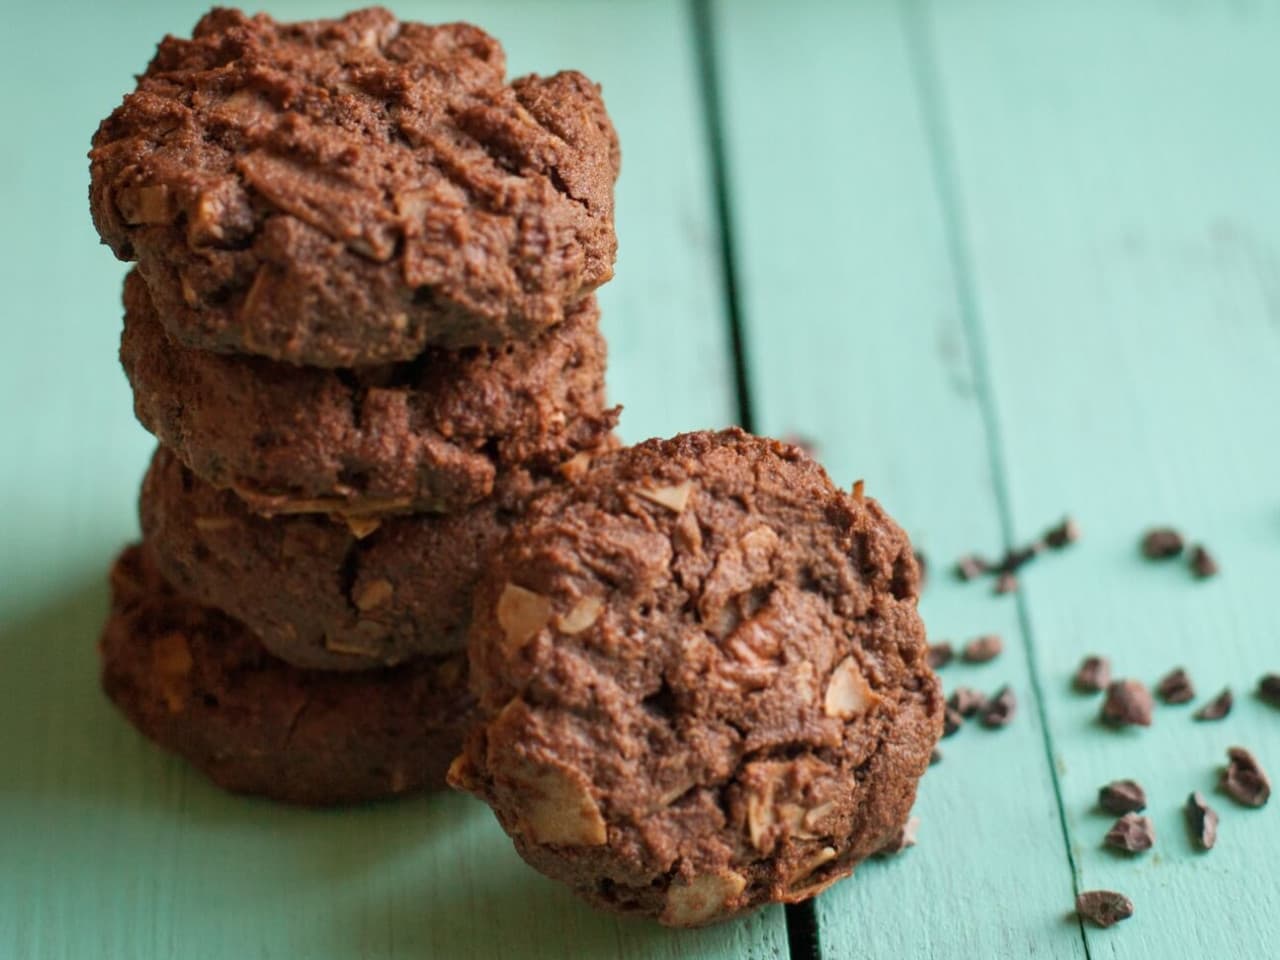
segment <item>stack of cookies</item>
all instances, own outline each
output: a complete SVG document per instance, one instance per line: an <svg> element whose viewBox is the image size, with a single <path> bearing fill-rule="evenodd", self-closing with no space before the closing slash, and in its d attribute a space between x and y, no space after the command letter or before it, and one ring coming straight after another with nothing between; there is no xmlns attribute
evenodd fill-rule
<svg viewBox="0 0 1280 960"><path fill-rule="evenodd" d="M369 8L336 20L288 24L219 9L200 20L191 39L165 38L135 90L99 128L91 152L91 204L96 227L119 258L137 263L125 282L122 362L134 389L136 415L161 443L142 487L142 543L125 551L113 571L114 608L101 643L107 693L142 732L188 758L224 787L309 805L364 800L442 784L474 708L467 686L466 635L479 568L532 495L586 468L596 452L611 445L616 412L604 406L605 352L593 290L610 278L616 245L611 217L620 150L596 86L576 72L506 81L503 50L475 26L400 23L384 10Z"/></svg>

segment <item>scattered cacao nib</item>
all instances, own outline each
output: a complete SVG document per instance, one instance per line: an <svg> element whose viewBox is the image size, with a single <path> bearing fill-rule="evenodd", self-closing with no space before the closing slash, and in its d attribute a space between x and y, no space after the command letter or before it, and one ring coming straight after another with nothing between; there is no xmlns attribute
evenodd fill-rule
<svg viewBox="0 0 1280 960"><path fill-rule="evenodd" d="M970 663L985 663L991 661L1003 652L1003 643L1001 637L995 634L986 634L973 639L965 645L962 651L962 659Z"/></svg>
<svg viewBox="0 0 1280 960"><path fill-rule="evenodd" d="M1154 827L1150 818L1134 813L1128 813L1117 819L1105 836L1104 843L1109 847L1129 853L1143 852L1151 849L1155 841Z"/></svg>
<svg viewBox="0 0 1280 960"><path fill-rule="evenodd" d="M1217 575L1220 569L1215 559L1202 544L1192 548L1189 562L1193 574L1199 579L1207 579Z"/></svg>
<svg viewBox="0 0 1280 960"><path fill-rule="evenodd" d="M1190 794L1184 807L1184 813L1189 832L1194 844L1204 850L1209 850L1216 844L1218 816L1199 791Z"/></svg>
<svg viewBox="0 0 1280 960"><path fill-rule="evenodd" d="M1199 721L1215 721L1223 719L1231 712L1233 705L1233 695L1230 688L1225 688L1220 694L1195 712L1192 717Z"/></svg>
<svg viewBox="0 0 1280 960"><path fill-rule="evenodd" d="M929 667L934 670L940 669L950 663L954 656L953 646L948 642L943 641L928 646L926 657Z"/></svg>
<svg viewBox="0 0 1280 960"><path fill-rule="evenodd" d="M1259 697L1273 706L1280 707L1280 674L1271 673L1263 676L1259 681L1258 692Z"/></svg>
<svg viewBox="0 0 1280 960"><path fill-rule="evenodd" d="M966 687L958 687L951 694L947 700L947 706L967 719L981 712L987 705L988 701L986 696L979 691Z"/></svg>
<svg viewBox="0 0 1280 960"><path fill-rule="evenodd" d="M939 748L935 747L932 751L930 756L929 765L932 766L942 762L943 758L943 753Z"/></svg>
<svg viewBox="0 0 1280 960"><path fill-rule="evenodd" d="M967 554L957 559L955 568L956 574L961 580L971 581L990 571L990 565L985 559L972 554Z"/></svg>
<svg viewBox="0 0 1280 960"><path fill-rule="evenodd" d="M1141 682L1131 679L1114 681L1108 685L1100 716L1103 721L1111 726L1120 727L1132 725L1151 726L1153 703L1151 694Z"/></svg>
<svg viewBox="0 0 1280 960"><path fill-rule="evenodd" d="M1081 538L1080 526L1069 516L1063 519L1060 524L1049 529L1044 536L1044 543L1051 549L1057 550L1076 542Z"/></svg>
<svg viewBox="0 0 1280 960"><path fill-rule="evenodd" d="M1099 789L1098 801L1099 807L1109 813L1120 815L1142 811L1146 808L1147 800L1144 789L1135 780L1125 779L1112 782Z"/></svg>
<svg viewBox="0 0 1280 960"><path fill-rule="evenodd" d="M1100 927L1107 928L1132 916L1134 912L1134 905L1131 899L1118 892L1104 890L1083 891L1076 897L1076 907L1078 915Z"/></svg>
<svg viewBox="0 0 1280 960"><path fill-rule="evenodd" d="M1260 807L1266 805L1271 793L1271 785L1268 777L1255 757L1246 749L1239 747L1232 747L1227 750L1229 761L1221 776L1220 788L1238 803L1251 807Z"/></svg>
<svg viewBox="0 0 1280 960"><path fill-rule="evenodd" d="M959 712L948 705L944 712L944 724L942 737L947 738L953 736L963 726L964 718Z"/></svg>
<svg viewBox="0 0 1280 960"><path fill-rule="evenodd" d="M914 550L914 556L919 570L920 582L920 589L923 590L927 584L928 576L928 562L925 554L919 550Z"/></svg>
<svg viewBox="0 0 1280 960"><path fill-rule="evenodd" d="M1172 528L1163 527L1152 529L1146 532L1141 541L1141 550L1144 556L1154 560L1167 559L1178 556L1183 551L1185 544L1183 537L1178 531Z"/></svg>
<svg viewBox="0 0 1280 960"><path fill-rule="evenodd" d="M1111 665L1109 659L1099 656L1091 655L1084 658L1073 678L1073 688L1079 692L1086 693L1100 692L1105 689L1111 681Z"/></svg>
<svg viewBox="0 0 1280 960"><path fill-rule="evenodd" d="M1008 549L997 567L997 572L1014 574L1032 560L1041 550L1039 543Z"/></svg>
<svg viewBox="0 0 1280 960"><path fill-rule="evenodd" d="M920 818L914 815L909 817L905 824L897 832L891 840L878 852L876 856L895 856L916 845Z"/></svg>
<svg viewBox="0 0 1280 960"><path fill-rule="evenodd" d="M1181 704L1186 703L1194 699L1195 693L1194 687L1188 674L1184 668L1178 667L1164 676L1157 685L1156 691L1161 700L1167 704Z"/></svg>
<svg viewBox="0 0 1280 960"><path fill-rule="evenodd" d="M1010 723L1015 716L1017 705L1016 696L1011 688L1007 685L1000 688L986 703L979 714L979 720L982 726L993 729L1003 727Z"/></svg>
<svg viewBox="0 0 1280 960"><path fill-rule="evenodd" d="M1015 592L1018 588L1018 582L1016 576L1010 572L1001 572L998 577L993 591L998 595L1002 595Z"/></svg>

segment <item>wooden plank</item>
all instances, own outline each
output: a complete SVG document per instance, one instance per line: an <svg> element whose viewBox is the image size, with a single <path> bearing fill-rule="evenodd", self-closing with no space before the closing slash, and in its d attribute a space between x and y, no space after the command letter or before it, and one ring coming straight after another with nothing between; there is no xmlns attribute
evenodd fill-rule
<svg viewBox="0 0 1280 960"><path fill-rule="evenodd" d="M1024 537L1067 507L1080 517L1087 538L1073 554L1027 574L1024 602L1042 673L1080 885L1122 889L1134 898L1138 915L1120 928L1088 932L1089 952L1097 957L1274 956L1280 927L1280 890L1273 878L1280 828L1275 809L1244 810L1213 790L1226 746L1249 744L1275 774L1280 768L1280 714L1251 696L1258 674L1280 668L1280 611L1271 600L1280 568L1275 413L1280 405L1280 134L1275 121L1280 9L1268 4L1217 2L1064 5L1038 2L933 3L919 24L936 51L940 115L950 133L958 222L974 266L975 312L985 337L1007 474L1007 512ZM1069 677L1080 657L1091 650L1112 655L1118 673L1152 683L1175 663L1187 666L1204 696L1230 684L1238 696L1235 712L1220 724L1195 724L1187 707L1159 707L1153 729L1112 734L1095 725L1097 700L1070 694ZM1158 840L1156 852L1131 863L1099 848L1109 820L1092 811L1098 785L1119 776L1137 776L1148 788ZM1224 572L1218 581L1194 584L1182 562L1153 566L1139 559L1136 542L1144 526L1175 523L1219 553ZM1207 855L1191 849L1179 808L1192 789L1203 790L1222 815L1219 844Z"/></svg>
<svg viewBox="0 0 1280 960"><path fill-rule="evenodd" d="M961 639L994 629L1009 640L1004 657L987 667L947 667L944 681L987 689L1010 682L1024 706L1014 725L998 733L969 728L942 744L946 759L926 776L916 808L923 821L920 846L891 862L868 864L817 902L818 936L824 956L965 958L1007 956L1077 957L1084 953L1077 924L1062 921L1072 897L1071 876L1016 610L981 586L956 584L938 567L974 548L998 549L1001 532L982 413L964 328L961 289L937 186L915 57L900 14L893 3L777 5L722 2L716 9L735 244L750 382L760 430L809 435L838 483L862 477L936 563L922 606L933 637Z"/></svg>
<svg viewBox="0 0 1280 960"><path fill-rule="evenodd" d="M132 2L79 6L72 25L53 4L15 9L0 43L0 77L8 91L9 137L22 148L0 154L0 206L7 216L0 251L7 320L0 335L0 397L5 403L0 490L7 514L0 564L0 699L7 709L0 736L0 837L7 869L0 871L0 955L28 958L317 958L622 956L780 957L787 952L782 911L776 909L719 929L679 934L593 912L522 864L484 807L463 797L441 796L353 811L314 814L221 795L180 763L148 746L111 711L98 692L93 644L107 603L103 582L111 554L135 533L133 500L152 443L131 419L129 394L115 359L122 269L97 242L89 223L84 188L88 137L146 61L159 35L190 30L202 3ZM619 278L603 294L614 394L628 403L625 431L630 438L731 421L733 401L700 100L686 9L674 1L616 8L575 0L530 5L510 2L401 4L402 17L474 19L506 41L513 71L579 66L601 82L624 139L627 168L619 188ZM269 4L284 18L337 13L343 2Z"/></svg>

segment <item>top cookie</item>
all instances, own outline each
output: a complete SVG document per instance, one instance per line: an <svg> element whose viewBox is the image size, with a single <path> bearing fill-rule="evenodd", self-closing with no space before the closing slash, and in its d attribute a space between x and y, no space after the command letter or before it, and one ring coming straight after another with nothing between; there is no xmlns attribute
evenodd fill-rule
<svg viewBox="0 0 1280 960"><path fill-rule="evenodd" d="M942 725L943 697L926 660L925 630L916 610L920 574L906 535L871 498L836 490L823 470L797 448L732 430L649 442L600 457L577 482L534 499L491 558L476 595L468 642L472 682L485 715L450 771L451 782L487 800L525 859L598 905L684 927L712 922L765 903L806 899L851 871L858 861L886 846L903 826Z"/></svg>
<svg viewBox="0 0 1280 960"><path fill-rule="evenodd" d="M176 340L191 346L332 367L411 359L429 345L456 347L530 337L562 320L567 307L610 278L616 247L611 216L620 151L597 86L575 71L504 82L504 53L496 40L472 25L399 23L387 10L372 7L337 19L289 24L219 8L200 19L190 40L166 36L133 93L101 124L92 142L90 199L95 225L119 258L137 261L161 315Z"/></svg>

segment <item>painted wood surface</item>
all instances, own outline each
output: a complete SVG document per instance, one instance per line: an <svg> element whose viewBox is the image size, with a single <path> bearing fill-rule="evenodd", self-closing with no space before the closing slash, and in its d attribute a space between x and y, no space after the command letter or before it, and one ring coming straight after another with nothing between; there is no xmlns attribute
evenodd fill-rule
<svg viewBox="0 0 1280 960"><path fill-rule="evenodd" d="M1129 891L1140 912L1126 927L1086 933L1092 957L1139 958L1276 955L1280 929L1280 889L1274 870L1280 846L1280 809L1244 810L1213 789L1227 745L1249 745L1274 774L1280 772L1280 713L1252 696L1259 674L1280 669L1280 614L1273 599L1280 572L1280 457L1275 441L1280 398L1280 193L1277 189L1280 8L1268 3L1109 4L1106 30L1057 3L983 3L921 10L919 27L937 63L933 110L945 136L954 228L971 264L973 324L987 356L992 410L1000 438L1005 514L1020 538L1066 507L1077 513L1088 537L1077 553L1028 574L1022 607L1039 660L1075 860L1084 887L1113 886ZM1238 697L1234 713L1222 723L1194 724L1188 707L1160 707L1150 731L1111 733L1096 726L1097 701L1070 694L1069 677L1081 655L1094 650L1112 655L1117 672L1152 683L1177 663L1189 668L1203 700L1230 684ZM1099 847L1109 820L1092 812L1097 785L1119 776L1135 776L1147 786L1159 841L1155 854L1130 864ZM1192 583L1184 565L1151 566L1139 560L1136 543L1143 526L1176 523L1219 555L1224 574L1214 582ZM1202 790L1223 817L1217 848L1200 855L1187 842L1179 807L1192 789Z"/></svg>
<svg viewBox="0 0 1280 960"><path fill-rule="evenodd" d="M933 638L961 641L992 630L1005 636L1007 653L983 667L952 665L941 672L946 685L966 684L991 692L1009 682L1024 707L1015 724L999 732L967 728L941 744L944 760L926 775L916 809L922 821L919 846L893 861L867 864L818 900L819 942L827 956L972 958L1006 956L1070 957L1079 953L1079 927L1062 919L1072 900L1071 875L1015 606L977 584L956 584L945 572L946 561L974 548L997 550L1003 536L988 454L988 431L960 293L963 265L955 261L936 180L912 37L894 3L820 3L797 8L727 0L716 9L740 295L757 427L764 433L808 435L837 483L865 478L867 491L881 500L936 566L921 607ZM806 51L784 70L759 70L776 49ZM981 904L1009 906L986 916Z"/></svg>
<svg viewBox="0 0 1280 960"><path fill-rule="evenodd" d="M624 143L618 276L601 294L611 351L610 381L628 441L736 420L739 388L759 432L809 436L838 483L863 477L934 562L922 609L937 639L1002 631L1008 650L995 664L944 670L947 685L1014 686L1022 709L1006 731L961 730L922 784L920 845L896 860L872 863L792 917L793 935L813 921L823 957L1176 957L1273 955L1280 938L1277 807L1245 811L1212 789L1226 745L1245 743L1280 776L1280 714L1251 695L1258 674L1280 668L1280 616L1270 599L1280 572L1280 459L1273 422L1280 405L1280 147L1280 7L1251 0L1059 4L1044 0L871 1L451 2L397 4L407 19L472 18L505 41L513 72L579 67L601 81ZM92 646L105 609L104 572L115 549L135 534L134 498L152 442L134 422L116 356L121 268L95 240L85 202L87 139L164 32L189 30L199 3L28 4L7 13L0 55L9 148L0 152L0 286L6 297L0 337L0 494L7 518L0 555L0 957L783 957L790 951L782 910L687 935L596 914L523 866L484 808L462 797L435 797L355 811L307 813L225 796L136 736L99 697ZM1069 691L1070 672L1086 652L1110 654L1119 673L1149 681L1183 663L1205 696L1232 684L1237 708L1220 724L1194 724L1186 707L1159 707L1152 730L1114 733L1095 724L1098 701ZM1084 541L1029 568L1016 599L952 581L943 569L957 554L1032 538L1068 510L1082 522ZM1091 810L1098 785L1120 775L1144 781L1159 837L1156 851L1130 863L1099 848L1109 820ZM1177 523L1220 555L1223 576L1195 584L1181 565L1150 566L1136 554L1140 530L1156 522ZM1138 916L1111 931L1083 930L1069 913L1075 888L1114 886L1136 899ZM1190 789L1204 790L1223 816L1219 847L1199 855L1187 844L1178 809ZM337 13L342 3L283 0L267 8L285 18ZM745 380L735 384L731 313L736 312Z"/></svg>
<svg viewBox="0 0 1280 960"><path fill-rule="evenodd" d="M6 301L0 396L5 402L0 498L8 512L0 580L0 710L0 956L18 958L284 958L317 958L670 957L777 958L788 953L780 908L722 928L680 933L595 912L524 866L483 805L462 796L439 796L353 811L312 813L226 796L133 733L98 694L93 646L106 606L104 575L114 551L135 534L134 501L152 442L133 421L128 390L116 362L121 268L97 242L87 214L85 153L96 122L114 106L162 33L188 31L200 12L199 3L74 4L74 19L55 5L23 7L0 39L9 131L21 149L0 151L0 208L7 212L0 253ZM627 148L626 172L619 186L618 228L623 238L616 279L601 296L611 348L610 389L627 404L623 432L630 439L731 422L736 415L704 122L688 10L674 1L613 8L580 0L532 5L513 2L401 4L401 16L429 20L474 18L504 40L513 72L579 67L601 82ZM340 12L342 3L280 2L269 9L289 19Z"/></svg>

